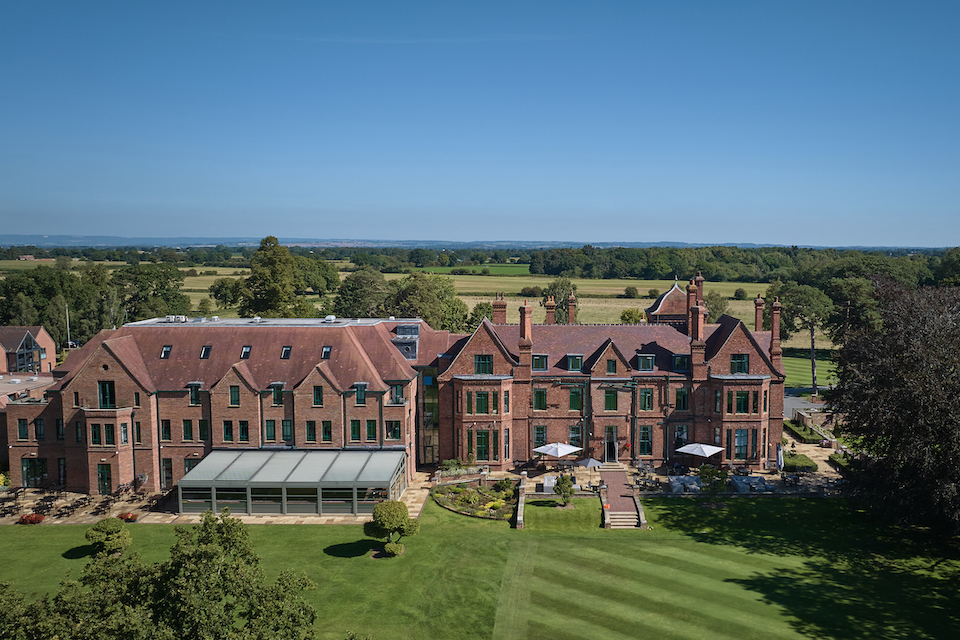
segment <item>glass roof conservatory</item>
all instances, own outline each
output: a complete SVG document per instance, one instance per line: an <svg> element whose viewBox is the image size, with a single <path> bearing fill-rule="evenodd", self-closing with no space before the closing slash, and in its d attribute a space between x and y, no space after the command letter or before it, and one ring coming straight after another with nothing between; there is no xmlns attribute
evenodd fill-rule
<svg viewBox="0 0 960 640"><path fill-rule="evenodd" d="M388 499L399 499L405 487L406 456L402 449L369 451L359 450L281 450L217 450L210 453L178 482L179 512L184 513L197 513L207 510L218 512L227 507L234 513L261 514L304 514L327 515L368 514L378 502Z"/></svg>

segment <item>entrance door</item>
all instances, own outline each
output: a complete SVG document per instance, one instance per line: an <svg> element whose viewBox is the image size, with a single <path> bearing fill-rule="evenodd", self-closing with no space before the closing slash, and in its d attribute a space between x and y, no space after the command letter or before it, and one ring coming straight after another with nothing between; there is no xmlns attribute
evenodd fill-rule
<svg viewBox="0 0 960 640"><path fill-rule="evenodd" d="M111 465L107 464L97 464L97 472L98 482L97 480L98 491L100 495L109 495L112 491L112 480Z"/></svg>
<svg viewBox="0 0 960 640"><path fill-rule="evenodd" d="M25 458L21 460L22 486L28 488L42 488L47 478L46 458Z"/></svg>
<svg viewBox="0 0 960 640"><path fill-rule="evenodd" d="M605 426L605 453L604 462L617 462L618 458L617 453L617 430L615 426Z"/></svg>

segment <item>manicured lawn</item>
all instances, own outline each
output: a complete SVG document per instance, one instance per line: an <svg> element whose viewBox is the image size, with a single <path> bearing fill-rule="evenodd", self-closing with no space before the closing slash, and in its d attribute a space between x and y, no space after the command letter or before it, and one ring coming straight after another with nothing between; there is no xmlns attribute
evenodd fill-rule
<svg viewBox="0 0 960 640"><path fill-rule="evenodd" d="M250 526L251 538L270 577L283 567L303 568L320 586L308 596L318 611L320 636L340 640L349 629L383 640L394 638L545 638L563 640L569 638L758 638L949 638L960 626L960 557L956 545L937 545L917 536L897 535L837 500L730 499L726 510L702 509L694 499L645 500L651 530L607 531L599 529L599 504L588 498L568 512L534 504L526 514L527 528L516 532L503 523L458 516L429 503L422 516L422 533L406 540L407 554L392 560L372 560L367 553L371 546L357 526ZM75 577L83 567L84 527L39 525L0 527L5 562L0 563L0 581L11 580L22 591L49 591L69 569ZM162 558L173 539L172 526L133 524L134 549L152 561Z"/></svg>
<svg viewBox="0 0 960 640"><path fill-rule="evenodd" d="M786 374L786 387L801 387L808 388L812 386L812 374L809 350L795 349L791 350L785 350L783 360L784 369ZM836 383L836 368L828 353L818 349L817 358L817 376L818 386Z"/></svg>

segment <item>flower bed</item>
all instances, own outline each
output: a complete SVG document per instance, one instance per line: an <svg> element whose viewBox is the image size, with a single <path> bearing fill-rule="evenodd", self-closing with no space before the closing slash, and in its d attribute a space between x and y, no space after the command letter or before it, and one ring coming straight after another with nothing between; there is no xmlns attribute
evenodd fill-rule
<svg viewBox="0 0 960 640"><path fill-rule="evenodd" d="M466 515L490 519L503 520L508 520L512 517L516 507L516 491L512 481L501 482L494 487L482 487L475 485L460 484L440 485L433 488L430 493L437 504L450 510Z"/></svg>
<svg viewBox="0 0 960 640"><path fill-rule="evenodd" d="M136 522L138 518L138 514L126 512L128 513L120 513L117 517L125 522L130 523Z"/></svg>
<svg viewBox="0 0 960 640"><path fill-rule="evenodd" d="M42 523L45 518L44 514L34 513L29 514L25 514L20 517L17 523L20 524L38 524Z"/></svg>

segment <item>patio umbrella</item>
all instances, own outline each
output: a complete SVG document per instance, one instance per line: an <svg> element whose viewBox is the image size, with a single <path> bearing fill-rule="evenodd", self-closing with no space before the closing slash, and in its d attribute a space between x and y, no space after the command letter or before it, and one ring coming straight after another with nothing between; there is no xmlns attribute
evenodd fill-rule
<svg viewBox="0 0 960 640"><path fill-rule="evenodd" d="M577 447L564 443L557 442L544 445L533 449L533 452L558 458L583 450L581 447Z"/></svg>
<svg viewBox="0 0 960 640"><path fill-rule="evenodd" d="M576 461L576 465L588 468L593 468L602 466L604 464L598 460L591 457L591 458Z"/></svg>
<svg viewBox="0 0 960 640"><path fill-rule="evenodd" d="M699 457L708 458L724 450L722 447L707 444L693 443L681 447L675 450L678 453L694 455Z"/></svg>
<svg viewBox="0 0 960 640"><path fill-rule="evenodd" d="M783 454L782 443L778 443L777 448L776 467L778 472L782 471L784 467L784 461Z"/></svg>

